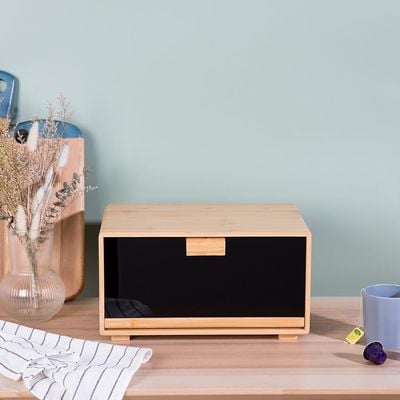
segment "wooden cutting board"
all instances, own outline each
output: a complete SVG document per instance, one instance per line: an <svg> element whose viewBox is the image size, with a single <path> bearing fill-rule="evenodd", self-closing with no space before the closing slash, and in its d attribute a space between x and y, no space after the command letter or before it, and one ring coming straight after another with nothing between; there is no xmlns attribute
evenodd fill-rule
<svg viewBox="0 0 400 400"><path fill-rule="evenodd" d="M64 211L61 218L56 224L54 232L54 244L51 268L60 274L66 287L66 301L70 300L76 297L80 293L83 288L84 278L84 194L70 204ZM84 140L81 138L71 138L66 140L70 146L70 158L67 164L61 171L61 175L57 181L55 186L62 185L63 181L70 182L73 172L81 173L84 168ZM0 221L0 279L9 271L10 267L8 254L7 223L4 221ZM81 180L82 189L84 189L84 179Z"/></svg>
<svg viewBox="0 0 400 400"><path fill-rule="evenodd" d="M51 268L59 273L66 286L66 300L70 300L77 296L83 288L84 270L84 194L77 199L65 209L61 219L55 226L53 255ZM73 172L82 173L84 169L84 142L79 128L71 124L66 124L62 129L61 133L70 146L70 155L67 165L61 170L61 175L55 185L55 189L58 189L57 185L61 186L64 181L70 182ZM16 77L5 71L0 71L0 122L5 119L15 120L18 88L18 81ZM0 220L0 280L9 270L7 222ZM26 121L19 124L16 129L25 129L29 131L32 121ZM84 179L81 179L81 188L84 192Z"/></svg>

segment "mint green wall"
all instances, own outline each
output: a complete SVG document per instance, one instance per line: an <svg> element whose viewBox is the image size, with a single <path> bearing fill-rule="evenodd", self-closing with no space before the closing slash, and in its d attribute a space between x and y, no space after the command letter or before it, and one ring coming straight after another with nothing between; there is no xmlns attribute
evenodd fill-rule
<svg viewBox="0 0 400 400"><path fill-rule="evenodd" d="M100 220L103 207L107 202L293 202L299 206L313 233L313 294L356 294L367 283L400 282L400 1L282 0L271 1L231 0L108 1L90 0L0 0L0 68L13 73L20 78L20 119L45 113L45 104L61 91L72 101L75 111L72 121L83 129L87 142L87 164L97 172L91 183L99 185L99 190L87 197L87 221L93 225ZM91 226L88 241L88 294L93 294L96 286L95 243L96 227Z"/></svg>

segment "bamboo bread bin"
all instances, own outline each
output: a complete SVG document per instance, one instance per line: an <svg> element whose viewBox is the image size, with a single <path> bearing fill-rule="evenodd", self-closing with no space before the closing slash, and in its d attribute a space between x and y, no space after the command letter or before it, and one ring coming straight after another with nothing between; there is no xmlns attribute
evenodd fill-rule
<svg viewBox="0 0 400 400"><path fill-rule="evenodd" d="M117 340L126 339L133 335L277 335L281 338L290 339L309 332L310 318L311 251L311 234L296 207L290 204L206 205L133 205L112 204L106 207L99 236L99 289L100 333Z"/></svg>

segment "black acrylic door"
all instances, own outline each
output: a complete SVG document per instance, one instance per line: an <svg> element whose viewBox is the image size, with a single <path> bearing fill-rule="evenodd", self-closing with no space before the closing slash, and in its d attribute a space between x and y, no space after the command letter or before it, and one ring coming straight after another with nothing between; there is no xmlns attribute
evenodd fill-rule
<svg viewBox="0 0 400 400"><path fill-rule="evenodd" d="M106 318L139 317L304 317L305 303L306 237L236 237L226 239L226 256L186 256L186 238L104 238Z"/></svg>

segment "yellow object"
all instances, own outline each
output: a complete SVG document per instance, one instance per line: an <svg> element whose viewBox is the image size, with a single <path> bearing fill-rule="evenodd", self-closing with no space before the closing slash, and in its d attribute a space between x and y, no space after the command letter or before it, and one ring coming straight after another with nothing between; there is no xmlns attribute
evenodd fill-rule
<svg viewBox="0 0 400 400"><path fill-rule="evenodd" d="M361 328L357 327L356 327L346 336L345 340L349 343L354 345L355 344L364 336L364 332Z"/></svg>

